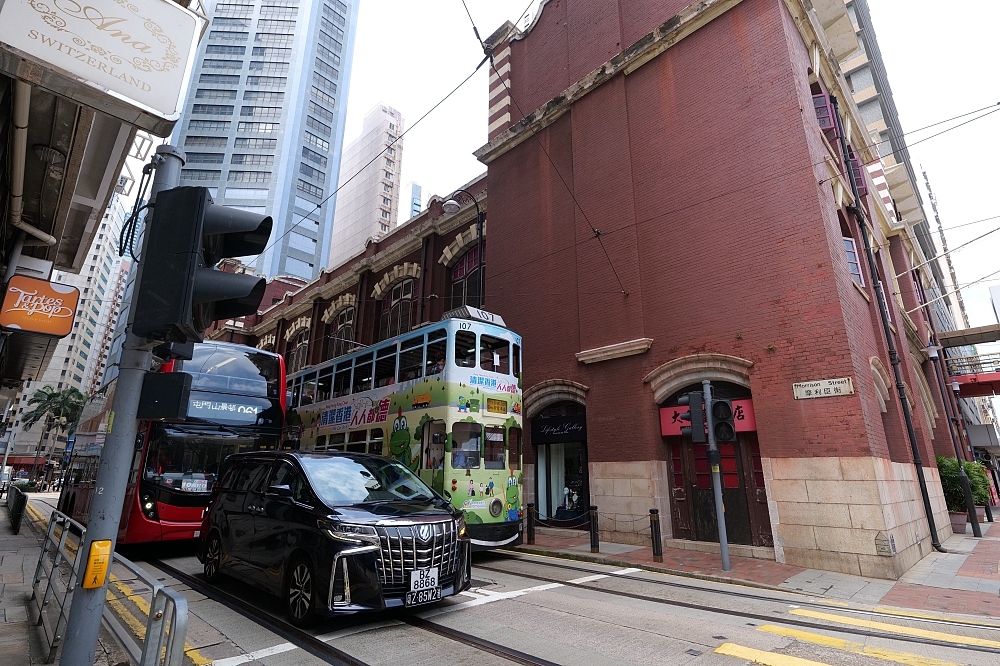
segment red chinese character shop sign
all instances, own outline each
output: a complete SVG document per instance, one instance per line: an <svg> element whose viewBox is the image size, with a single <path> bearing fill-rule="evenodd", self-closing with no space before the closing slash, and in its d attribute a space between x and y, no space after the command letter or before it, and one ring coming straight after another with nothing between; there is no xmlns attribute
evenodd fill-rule
<svg viewBox="0 0 1000 666"><path fill-rule="evenodd" d="M732 404L735 428L736 432L749 432L757 430L752 399L745 399L741 400L733 400ZM679 417L688 413L688 407L684 406L660 407L661 435L680 435L682 426L690 424L683 420Z"/></svg>

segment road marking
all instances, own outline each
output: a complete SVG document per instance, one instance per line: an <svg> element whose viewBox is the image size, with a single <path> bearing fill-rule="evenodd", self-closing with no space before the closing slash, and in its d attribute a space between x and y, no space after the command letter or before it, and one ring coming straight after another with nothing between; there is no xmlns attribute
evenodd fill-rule
<svg viewBox="0 0 1000 666"><path fill-rule="evenodd" d="M793 609L789 613L847 625L924 638L963 645L972 645L984 647L1000 648L1000 641L996 641L929 630L853 618L803 609Z"/></svg>
<svg viewBox="0 0 1000 666"><path fill-rule="evenodd" d="M625 575L643 571L638 568L625 568L619 570L608 572L612 575L620 576L621 575Z"/></svg>
<svg viewBox="0 0 1000 666"><path fill-rule="evenodd" d="M954 622L979 626L990 628L1000 629L1000 624L985 622L962 618L911 611L886 607L876 606L874 612L904 617L940 621Z"/></svg>
<svg viewBox="0 0 1000 666"><path fill-rule="evenodd" d="M563 587L563 583L549 583L519 590L515 590L510 592L490 592L489 596L471 601L448 605L444 607L430 610L417 615L423 619L428 619L440 615L450 613L485 604L508 599L519 597L532 592L543 591Z"/></svg>
<svg viewBox="0 0 1000 666"><path fill-rule="evenodd" d="M823 604L832 605L843 607L849 607L849 603L846 602L827 599L817 599L816 601Z"/></svg>
<svg viewBox="0 0 1000 666"><path fill-rule="evenodd" d="M212 661L209 666L238 666L261 658L287 652L298 648L290 643L283 643L277 645L241 655Z"/></svg>
<svg viewBox="0 0 1000 666"><path fill-rule="evenodd" d="M904 664L908 666L961 666L956 663L914 654L865 645L842 639L804 631L771 625L758 626L758 630L791 638L801 641L888 661Z"/></svg>
<svg viewBox="0 0 1000 666"><path fill-rule="evenodd" d="M575 579L567 581L568 584L580 584L598 580L611 577L607 574L596 574Z"/></svg>
<svg viewBox="0 0 1000 666"><path fill-rule="evenodd" d="M792 656L773 653L746 647L731 643L725 643L715 650L716 653L748 660L766 666L829 666L828 664L804 659Z"/></svg>

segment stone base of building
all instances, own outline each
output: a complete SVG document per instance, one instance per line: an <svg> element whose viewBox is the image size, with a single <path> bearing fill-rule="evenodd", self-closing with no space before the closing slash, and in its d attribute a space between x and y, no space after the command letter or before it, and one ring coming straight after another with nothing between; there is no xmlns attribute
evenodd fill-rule
<svg viewBox="0 0 1000 666"><path fill-rule="evenodd" d="M774 458L763 461L777 561L800 566L883 579L896 579L932 550L914 465L880 458L854 457L819 457L815 458ZM924 467L924 472L940 542L952 535L937 469Z"/></svg>
<svg viewBox="0 0 1000 666"><path fill-rule="evenodd" d="M651 507L659 510L662 534L666 539L670 534L669 486L666 461L654 460L653 461L607 462L590 462L588 466L591 504L598 507L599 515L600 539L612 542L646 546L651 546L649 514Z"/></svg>
<svg viewBox="0 0 1000 666"><path fill-rule="evenodd" d="M682 539L663 538L663 547L669 548L716 554L721 554L721 545L716 542L694 541ZM775 551L772 547L735 544L729 544L730 556L775 561Z"/></svg>

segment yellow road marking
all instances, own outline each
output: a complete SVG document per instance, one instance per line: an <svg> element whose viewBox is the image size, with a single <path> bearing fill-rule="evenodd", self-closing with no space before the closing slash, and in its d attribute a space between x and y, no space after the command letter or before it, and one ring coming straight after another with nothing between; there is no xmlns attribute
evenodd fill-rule
<svg viewBox="0 0 1000 666"><path fill-rule="evenodd" d="M801 641L893 662L904 664L908 666L961 666L956 663L909 653L874 647L846 640L784 627L770 625L758 626L758 630L791 638Z"/></svg>
<svg viewBox="0 0 1000 666"><path fill-rule="evenodd" d="M109 588L106 592L106 602L127 625L130 629L141 642L145 639L146 626L123 604L121 600L113 596L113 591ZM136 593L122 580L112 573L110 577L110 584L115 587L142 612L147 619L150 612L150 605L142 595ZM196 666L204 666L213 661L205 657L189 643L185 642L185 653ZM33 522L47 523L48 518L29 503L25 506L34 517ZM66 547L71 552L76 552L76 546L67 540ZM61 528L57 527L54 536L61 536Z"/></svg>
<svg viewBox="0 0 1000 666"><path fill-rule="evenodd" d="M818 599L817 602L819 603L844 607L849 607L849 603L841 601L830 600L826 599Z"/></svg>
<svg viewBox="0 0 1000 666"><path fill-rule="evenodd" d="M824 663L804 659L797 657L758 650L731 643L725 643L715 650L716 653L748 660L766 666L830 666Z"/></svg>
<svg viewBox="0 0 1000 666"><path fill-rule="evenodd" d="M956 622L991 628L996 628L1000 629L1000 624L985 622L980 622L975 620L951 616L939 615L893 608L877 606L873 610L876 612L904 617L910 617L920 619L949 621Z"/></svg>
<svg viewBox="0 0 1000 666"><path fill-rule="evenodd" d="M896 625L868 620L859 619L833 614L825 613L803 609L791 609L791 614L825 620L841 624L924 638L963 645L972 645L985 647L1000 648L1000 641L990 640L910 627Z"/></svg>

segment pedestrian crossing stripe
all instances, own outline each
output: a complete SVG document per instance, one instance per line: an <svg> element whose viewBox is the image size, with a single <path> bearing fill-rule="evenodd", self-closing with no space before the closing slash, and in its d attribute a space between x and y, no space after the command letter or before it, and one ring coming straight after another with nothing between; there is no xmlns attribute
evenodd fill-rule
<svg viewBox="0 0 1000 666"><path fill-rule="evenodd" d="M757 628L761 631L791 638L801 641L888 661L904 664L908 666L961 666L957 663L919 655L866 645L842 639L804 631L771 625L765 625Z"/></svg>
<svg viewBox="0 0 1000 666"><path fill-rule="evenodd" d="M969 645L994 648L1000 649L1000 641L984 639L923 629L854 618L840 615L803 609L793 609L788 612L796 615L819 619L846 625L917 637L962 645Z"/></svg>
<svg viewBox="0 0 1000 666"><path fill-rule="evenodd" d="M830 666L827 664L792 656L779 654L751 648L732 643L725 643L715 649L716 653L743 659L765 666Z"/></svg>

